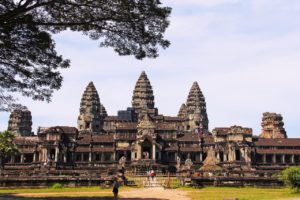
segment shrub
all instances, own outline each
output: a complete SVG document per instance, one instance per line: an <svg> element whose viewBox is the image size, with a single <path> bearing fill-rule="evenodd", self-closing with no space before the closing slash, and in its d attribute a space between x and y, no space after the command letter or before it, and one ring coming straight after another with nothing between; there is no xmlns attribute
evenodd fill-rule
<svg viewBox="0 0 300 200"><path fill-rule="evenodd" d="M285 184L293 189L298 191L300 188L300 167L291 167L284 169L280 178Z"/></svg>
<svg viewBox="0 0 300 200"><path fill-rule="evenodd" d="M63 185L59 183L54 183L51 188L54 189L62 189L63 187Z"/></svg>

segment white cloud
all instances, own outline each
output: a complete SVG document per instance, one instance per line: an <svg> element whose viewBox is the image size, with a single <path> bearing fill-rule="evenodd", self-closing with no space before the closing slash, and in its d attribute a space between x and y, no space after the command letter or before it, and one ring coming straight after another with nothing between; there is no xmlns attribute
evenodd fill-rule
<svg viewBox="0 0 300 200"><path fill-rule="evenodd" d="M166 0L163 2L166 3L167 6L169 4L178 6L180 5L187 6L196 5L201 6L212 7L227 4L234 4L239 2L241 0Z"/></svg>

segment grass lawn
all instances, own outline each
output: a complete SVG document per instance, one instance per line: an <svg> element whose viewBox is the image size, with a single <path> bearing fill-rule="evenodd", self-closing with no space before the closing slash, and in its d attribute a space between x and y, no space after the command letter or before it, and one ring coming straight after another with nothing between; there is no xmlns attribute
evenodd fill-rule
<svg viewBox="0 0 300 200"><path fill-rule="evenodd" d="M0 200L4 199L25 200L34 200L34 199L38 200L42 199L53 200L66 200L64 199L73 200L113 200L112 188L104 189L97 187L79 187L77 188L63 188L59 189L47 188L25 189L0 189ZM119 192L133 190L136 188L121 187Z"/></svg>
<svg viewBox="0 0 300 200"><path fill-rule="evenodd" d="M238 198L238 200L282 200L291 198L294 199L292 200L300 198L300 193L297 193L287 188L280 189L260 188L236 188L216 187L207 187L202 189L186 188L181 188L178 190L182 190L188 192L189 196L194 200L214 200L233 199Z"/></svg>

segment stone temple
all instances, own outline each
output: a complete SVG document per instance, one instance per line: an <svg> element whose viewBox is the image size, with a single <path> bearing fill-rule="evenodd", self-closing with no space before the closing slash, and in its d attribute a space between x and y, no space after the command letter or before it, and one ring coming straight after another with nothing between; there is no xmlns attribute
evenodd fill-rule
<svg viewBox="0 0 300 200"><path fill-rule="evenodd" d="M78 118L76 127L59 126L45 127L39 127L35 136L31 130L32 120L30 110L16 110L11 113L7 129L16 133L15 143L18 145L20 152L7 158L2 176L7 177L6 181L0 178L1 185L13 184L13 178L9 179L12 175L23 177L27 174L28 178L24 181L24 185L33 184L33 179L41 182L52 173L52 178L58 176L61 180L83 184L88 180L98 181L100 177L105 177L116 172L120 160L124 158L126 171L137 174L143 173L151 168L163 173L178 173L188 169L193 170L192 178L195 182L204 180L202 171L220 169L225 178L231 177L248 182L270 183L276 181L272 179L273 175L288 166L300 165L300 139L288 139L284 126L283 119L280 114L265 112L262 118L262 133L258 136L253 135L252 129L239 126L219 127L209 130L209 122L206 105L205 98L197 82L193 83L188 94L187 99L178 110L178 116L167 116L160 114L155 105L155 100L151 84L144 70L137 81L133 91L131 107L118 111L117 116L109 115L101 101L96 88L92 81L88 84L81 98ZM64 178L56 174L68 174Z"/></svg>

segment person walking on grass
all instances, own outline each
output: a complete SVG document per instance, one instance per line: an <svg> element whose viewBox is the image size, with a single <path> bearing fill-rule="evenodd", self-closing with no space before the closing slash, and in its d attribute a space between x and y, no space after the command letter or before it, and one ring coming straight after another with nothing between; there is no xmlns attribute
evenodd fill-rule
<svg viewBox="0 0 300 200"><path fill-rule="evenodd" d="M113 184L113 188L114 200L118 200L118 194L119 188L119 184L117 180L117 178L115 178Z"/></svg>

